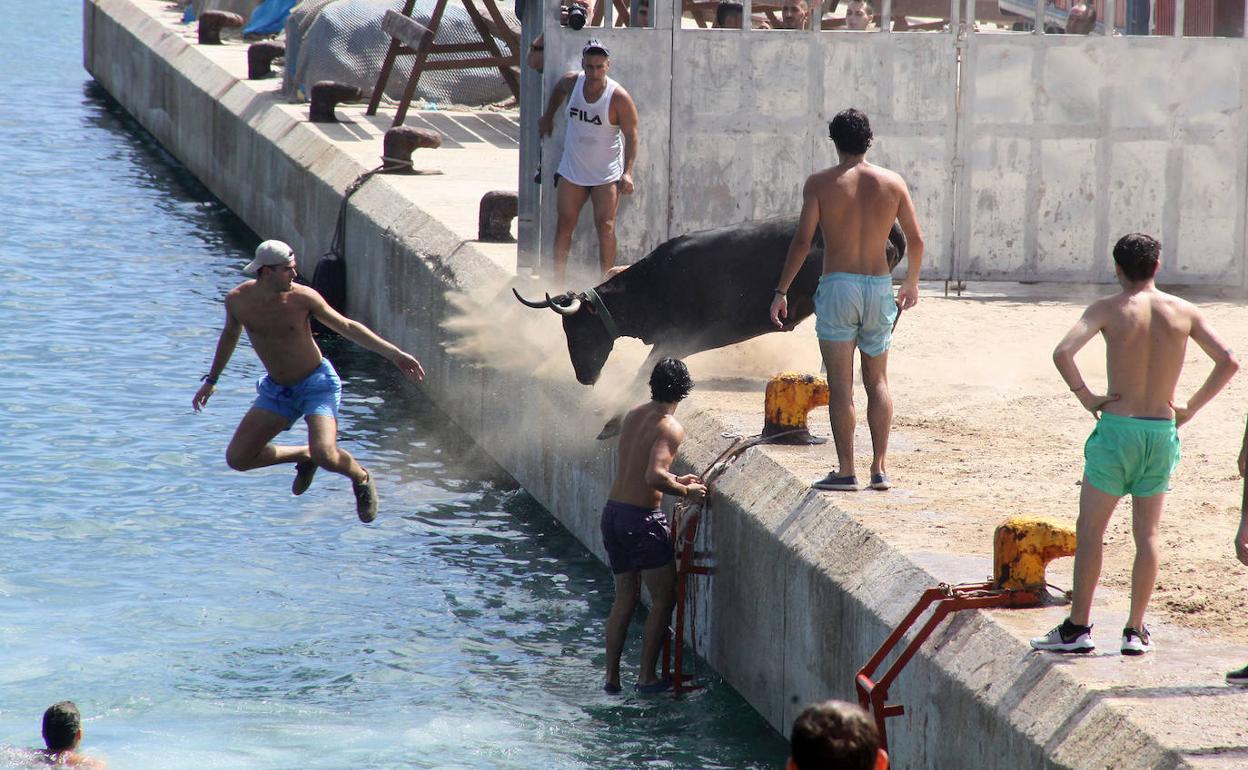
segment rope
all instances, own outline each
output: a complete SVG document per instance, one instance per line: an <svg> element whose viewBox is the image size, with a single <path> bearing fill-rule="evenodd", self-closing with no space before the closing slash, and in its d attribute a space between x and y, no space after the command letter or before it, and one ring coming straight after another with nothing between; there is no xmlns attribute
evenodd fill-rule
<svg viewBox="0 0 1248 770"><path fill-rule="evenodd" d="M389 159L383 157L383 164L369 171L362 173L346 188L338 213L334 235L331 244L329 253L341 258L345 258L345 237L347 208L350 199L363 185L371 177L375 174L394 169ZM401 163L401 161L394 161L394 163Z"/></svg>

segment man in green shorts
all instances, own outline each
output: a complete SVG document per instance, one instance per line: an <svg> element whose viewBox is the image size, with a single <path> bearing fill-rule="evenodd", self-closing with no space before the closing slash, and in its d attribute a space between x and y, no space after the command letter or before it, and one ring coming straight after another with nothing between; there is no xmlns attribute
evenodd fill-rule
<svg viewBox="0 0 1248 770"><path fill-rule="evenodd" d="M1153 278L1160 265L1160 243L1146 235L1135 233L1122 237L1114 247L1115 274L1123 291L1092 303L1056 348L1053 359L1063 378L1084 407L1099 419L1085 446L1085 470L1081 491L1070 617L1046 635L1030 640L1034 649L1085 654L1094 650L1090 621L1091 602L1101 568L1104 533L1118 500L1129 493L1133 499L1133 529L1136 551L1132 572L1130 614L1123 632L1121 653L1136 656L1151 651L1151 638L1143 619L1158 573L1158 528L1171 473L1180 459L1178 428L1188 421L1223 388L1240 367L1233 354L1194 305L1156 289ZM1204 383L1183 406L1175 402L1174 395L1189 337L1213 360L1214 366ZM1106 395L1098 395L1089 388L1073 358L1098 333L1105 338L1108 381Z"/></svg>

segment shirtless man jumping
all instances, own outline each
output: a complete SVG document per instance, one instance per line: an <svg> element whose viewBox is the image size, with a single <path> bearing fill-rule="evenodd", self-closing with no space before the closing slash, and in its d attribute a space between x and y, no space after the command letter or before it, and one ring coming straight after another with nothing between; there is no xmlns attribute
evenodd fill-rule
<svg viewBox="0 0 1248 770"><path fill-rule="evenodd" d="M787 291L807 257L816 226L822 228L825 249L822 275L815 296L816 330L827 373L830 418L839 467L812 485L815 489L857 491L860 487L855 473L854 438L856 418L853 399L853 354L856 346L861 353L863 381L867 396L868 420L874 450L870 481L871 489L885 490L891 487L885 464L893 407L887 383L887 357L893 325L900 309L908 309L918 303L918 285L924 243L907 185L898 173L866 162L865 154L874 138L866 115L852 108L837 114L828 127L840 160L837 166L812 174L804 184L801 217L778 281L770 311L772 323L781 328L788 313ZM908 272L894 301L886 250L887 239L894 221L898 220L907 241Z"/></svg>
<svg viewBox="0 0 1248 770"><path fill-rule="evenodd" d="M1085 654L1094 650L1090 621L1091 602L1101 568L1104 533L1120 497L1132 494L1135 553L1132 575L1130 613L1122 635L1121 654L1138 655L1151 651L1151 638L1143 619L1158 573L1158 529L1170 477L1181 456L1177 428L1186 423L1226 385L1239 367L1234 355L1192 303L1157 290L1153 278L1160 264L1160 243L1146 235L1135 233L1122 237L1114 248L1115 274L1123 291L1093 303L1058 345L1052 358L1069 388L1098 421L1084 448L1085 468L1080 495L1071 615L1046 635L1030 640L1034 649ZM1214 361L1214 369L1184 406L1174 400L1189 337ZM1106 396L1091 391L1073 358L1097 333L1105 338L1108 380Z"/></svg>
<svg viewBox="0 0 1248 770"><path fill-rule="evenodd" d="M694 386L684 363L667 357L656 364L650 377L651 401L631 409L623 419L618 450L618 471L602 513L601 530L615 580L615 598L606 625L607 676L604 691L620 693L620 660L628 627L636 606L639 583L644 582L653 602L646 620L637 692L659 693L671 687L670 679L659 680L654 670L675 602L675 571L674 548L666 514L659 508L664 493L699 501L705 498L706 489L695 474L676 476L669 471L685 432L673 413Z"/></svg>
<svg viewBox="0 0 1248 770"><path fill-rule="evenodd" d="M361 324L336 313L314 289L293 283L297 273L294 251L284 242L273 240L262 242L244 272L258 276L235 287L225 298L226 322L218 341L212 364L192 402L196 413L206 406L244 328L268 375L256 382L258 397L239 425L226 451L226 461L233 470L244 471L282 463L296 463L292 494L299 495L308 489L318 466L351 478L360 520L369 523L375 518L379 499L369 473L349 453L337 446L337 417L342 385L331 363L324 358L311 333L310 318L315 316L322 324L346 338L389 359L413 383L425 376L420 363ZM270 443L278 434L290 428L302 415L308 425L308 446L280 446Z"/></svg>

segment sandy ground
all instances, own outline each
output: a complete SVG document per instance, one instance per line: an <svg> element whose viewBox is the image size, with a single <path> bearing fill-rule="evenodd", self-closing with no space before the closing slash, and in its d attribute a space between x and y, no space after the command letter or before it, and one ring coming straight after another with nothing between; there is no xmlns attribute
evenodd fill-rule
<svg viewBox="0 0 1248 770"><path fill-rule="evenodd" d="M890 380L896 407L889 465L894 491L853 493L852 507L892 542L904 549L984 554L985 578L991 570L992 529L1011 514L1045 514L1074 523L1082 471L1082 446L1094 422L1068 390L1050 361L1053 348L1091 298L1111 289L980 284L959 298L942 296L942 285L925 286L922 302L902 317L890 357ZM1151 620L1202 630L1236 643L1248 643L1248 623L1242 622L1248 595L1248 570L1235 559L1232 540L1238 524L1242 483L1235 468L1248 406L1248 373L1242 373L1181 432L1183 459L1173 479L1162 527L1163 549L1160 575L1149 612ZM766 336L729 350L702 354L689 360L694 376L744 433L757 433L762 425L762 384L767 374L784 370L820 371L812 321L790 334ZM1101 589L1097 596L1125 614L1133 552L1129 502L1121 503L1107 534ZM1194 298L1232 349L1248 336L1248 305ZM836 462L831 446L786 450L786 463L815 479ZM1097 338L1076 359L1094 390L1105 391L1104 347ZM1182 401L1198 387L1212 366L1194 343L1177 394ZM870 442L865 423L865 397L859 388L856 397L859 421L856 454L860 479L869 470ZM1049 582L1069 588L1072 559L1058 559L1049 568ZM825 408L811 412L810 426L818 435L830 435Z"/></svg>

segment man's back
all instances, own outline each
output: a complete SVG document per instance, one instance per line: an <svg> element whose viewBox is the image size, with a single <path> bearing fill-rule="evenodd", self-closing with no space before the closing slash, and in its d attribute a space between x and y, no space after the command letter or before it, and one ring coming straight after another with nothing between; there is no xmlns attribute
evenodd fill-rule
<svg viewBox="0 0 1248 770"><path fill-rule="evenodd" d="M899 217L899 207L905 192L904 182L896 172L859 160L830 168L812 175L808 182L818 201L820 222L825 244L824 273L841 272L869 275L886 275L890 272L886 257L886 244L893 222Z"/></svg>
<svg viewBox="0 0 1248 770"><path fill-rule="evenodd" d="M631 409L623 419L618 449L619 456L616 476L608 496L612 500L645 508L656 508L661 504L662 492L654 488L647 480L647 473L651 466L651 457L658 443L663 442L674 455L675 445L679 445L684 430L673 416L650 402Z"/></svg>
<svg viewBox="0 0 1248 770"><path fill-rule="evenodd" d="M1185 357L1187 340L1193 334L1193 321L1199 319L1194 307L1186 301L1155 289L1139 291L1125 291L1094 303L1091 314L1100 323L1107 350L1108 392L1119 399L1105 404L1105 411L1126 416L1170 418L1173 414L1170 405Z"/></svg>

